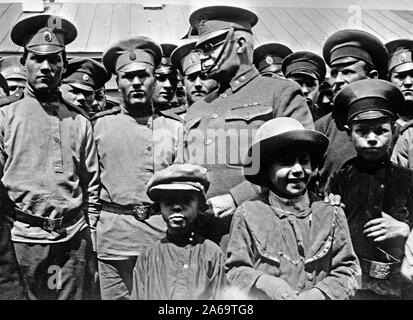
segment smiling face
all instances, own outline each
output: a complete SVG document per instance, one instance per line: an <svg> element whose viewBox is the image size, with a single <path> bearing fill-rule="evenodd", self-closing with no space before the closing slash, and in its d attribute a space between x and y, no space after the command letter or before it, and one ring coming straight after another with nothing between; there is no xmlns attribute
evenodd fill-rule
<svg viewBox="0 0 413 320"><path fill-rule="evenodd" d="M192 231L196 218L200 210L202 201L204 201L199 192L195 191L170 190L165 192L163 199L159 201L162 216L166 223L168 228L168 232L172 234L184 233Z"/></svg>
<svg viewBox="0 0 413 320"><path fill-rule="evenodd" d="M380 118L368 120L354 121L350 123L350 137L359 156L369 161L375 161L384 157L387 153L389 149L392 136L392 121L388 116L383 118Z"/></svg>
<svg viewBox="0 0 413 320"><path fill-rule="evenodd" d="M306 185L308 184L312 171L310 155L308 151L303 151L285 150L282 154L278 156L273 160L268 172L268 176L271 183L271 189L276 193L287 198L300 196L306 192Z"/></svg>
<svg viewBox="0 0 413 320"><path fill-rule="evenodd" d="M122 94L123 100L127 108L137 109L141 108L147 111L151 108L151 100L154 88L154 73L153 68L149 67L145 69L132 69L125 71L117 71L117 78L118 86Z"/></svg>
<svg viewBox="0 0 413 320"><path fill-rule="evenodd" d="M25 66L27 74L27 82L34 90L39 92L46 93L58 87L61 81L62 75L65 71L65 62L63 59L63 55L61 52L59 53L47 55L37 55L29 51L25 60Z"/></svg>

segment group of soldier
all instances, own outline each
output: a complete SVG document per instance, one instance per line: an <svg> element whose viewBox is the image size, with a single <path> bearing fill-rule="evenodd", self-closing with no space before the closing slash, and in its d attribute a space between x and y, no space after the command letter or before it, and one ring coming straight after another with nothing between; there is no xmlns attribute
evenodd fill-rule
<svg viewBox="0 0 413 320"><path fill-rule="evenodd" d="M242 161L258 128L267 121L280 117L295 118L306 129L319 131L329 138L327 152L308 188L324 199L328 179L349 160L357 156L346 132L337 128L333 99L344 87L359 80L376 78L388 80L403 93L406 104L397 110L392 146L407 152L393 154L392 160L405 167L413 168L413 146L408 139L413 117L413 40L399 39L385 45L373 35L361 30L341 30L329 36L323 47L323 58L310 51L293 52L285 44L271 43L254 48L253 28L259 19L254 13L240 8L216 6L198 9L188 18L191 28L183 45L161 44L148 37L139 35L113 43L103 52L102 63L86 57L66 57L65 46L76 40L77 30L67 19L51 15L38 15L20 20L12 27L11 40L25 49L22 57L6 57L0 60L1 85L0 132L1 210L0 249L0 298L8 299L130 299L133 271L138 256L165 235L166 227L162 217L155 213L146 191L146 185L154 173L174 163L199 163L207 169L210 184L203 228L204 236L219 244L224 253L227 248L232 217L236 208L246 201L259 198L266 190L244 179ZM114 74L122 102L105 94L105 85ZM388 199L383 195L357 200L382 209ZM387 297L386 284L380 283L378 296ZM413 213L406 212L405 218L410 229L413 224ZM331 76L326 80L327 66L331 69ZM349 229L359 227L355 221Z"/></svg>

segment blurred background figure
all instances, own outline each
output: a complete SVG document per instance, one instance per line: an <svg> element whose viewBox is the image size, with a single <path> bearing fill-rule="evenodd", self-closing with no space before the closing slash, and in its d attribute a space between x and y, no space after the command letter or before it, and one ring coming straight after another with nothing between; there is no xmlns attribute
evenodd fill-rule
<svg viewBox="0 0 413 320"><path fill-rule="evenodd" d="M6 56L0 60L0 72L3 76L7 82L9 90L9 94L11 95L15 94L18 90L23 91L26 85L27 80L26 79L26 73L24 70L20 60L21 60L20 56Z"/></svg>
<svg viewBox="0 0 413 320"><path fill-rule="evenodd" d="M165 43L161 45L163 52L161 63L155 71L155 76L156 80L155 85L155 90L152 99L153 104L155 111L161 110L167 110L176 107L178 104L173 102L177 88L178 80L178 76L176 68L172 65L170 56L172 52L177 46L173 44Z"/></svg>
<svg viewBox="0 0 413 320"><path fill-rule="evenodd" d="M320 118L316 111L318 108L317 103L319 96L319 89L320 83L324 80L326 73L326 66L323 58L314 53L307 51L298 51L287 56L282 63L282 71L286 78L295 81L300 85L302 93L306 99L307 104L311 111L314 121Z"/></svg>
<svg viewBox="0 0 413 320"><path fill-rule="evenodd" d="M287 56L293 52L289 47L279 43L268 43L258 47L254 50L253 57L253 62L256 68L257 68L261 75L266 76L278 78L284 78L284 74L282 73L281 66L283 59Z"/></svg>

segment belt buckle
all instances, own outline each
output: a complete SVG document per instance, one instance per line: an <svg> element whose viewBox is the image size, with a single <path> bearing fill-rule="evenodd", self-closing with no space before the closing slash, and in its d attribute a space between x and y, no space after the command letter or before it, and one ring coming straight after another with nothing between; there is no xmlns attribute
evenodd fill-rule
<svg viewBox="0 0 413 320"><path fill-rule="evenodd" d="M134 214L135 217L140 221L142 221L149 218L149 207L139 206L133 206L132 210Z"/></svg>
<svg viewBox="0 0 413 320"><path fill-rule="evenodd" d="M388 279L391 269L391 264L389 263L385 263L374 261L372 261L370 267L370 271L369 273L371 277L378 279Z"/></svg>
<svg viewBox="0 0 413 320"><path fill-rule="evenodd" d="M61 228L63 218L53 219L46 217L47 218L42 218L44 219L42 229L46 230L47 231L54 231Z"/></svg>

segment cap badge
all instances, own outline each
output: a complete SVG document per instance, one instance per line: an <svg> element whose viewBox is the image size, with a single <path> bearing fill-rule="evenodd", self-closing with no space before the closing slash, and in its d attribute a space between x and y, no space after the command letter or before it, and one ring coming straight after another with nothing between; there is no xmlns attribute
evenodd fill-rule
<svg viewBox="0 0 413 320"><path fill-rule="evenodd" d="M44 37L47 42L51 42L52 40L52 35L49 31L45 31L44 33Z"/></svg>
<svg viewBox="0 0 413 320"><path fill-rule="evenodd" d="M190 57L190 62L191 64L195 64L197 62L195 57L196 56L192 55Z"/></svg>
<svg viewBox="0 0 413 320"><path fill-rule="evenodd" d="M90 79L88 75L86 74L83 75L83 80L86 81L88 81Z"/></svg>
<svg viewBox="0 0 413 320"><path fill-rule="evenodd" d="M136 58L136 53L134 52L130 52L129 56L130 60L134 61L135 59L136 61L137 56Z"/></svg>
<svg viewBox="0 0 413 320"><path fill-rule="evenodd" d="M272 64L274 63L273 58L271 56L267 56L265 60L267 64L271 65Z"/></svg>
<svg viewBox="0 0 413 320"><path fill-rule="evenodd" d="M406 62L406 58L404 54L400 55L400 58L399 59L401 63L402 63Z"/></svg>

